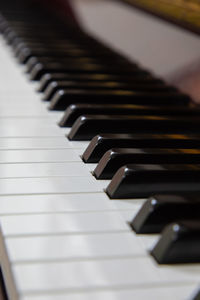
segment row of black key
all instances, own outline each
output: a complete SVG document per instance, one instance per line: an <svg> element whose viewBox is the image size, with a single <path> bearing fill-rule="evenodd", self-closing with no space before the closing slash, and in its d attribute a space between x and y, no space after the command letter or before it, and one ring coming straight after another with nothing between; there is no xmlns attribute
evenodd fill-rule
<svg viewBox="0 0 200 300"><path fill-rule="evenodd" d="M198 215L199 205L198 195L200 191L200 138L200 116L198 107L192 107L189 97L179 92L174 88L166 85L162 80L155 78L149 73L103 46L75 27L70 25L64 31L62 26L49 16L48 24L44 23L43 18L39 18L35 24L35 18L27 18L27 11L21 20L18 14L4 12L10 20L9 25L3 17L0 22L1 30L20 62L26 64L31 80L40 80L39 92L43 92L43 101L49 101L49 110L66 110L59 125L63 127L72 127L68 137L72 140L92 140L82 157L85 163L98 163L93 175L98 179L112 179L106 190L107 195L112 199L151 197L140 210L130 225L138 233L158 233L170 223L175 222L164 230L160 240L152 251L152 254L159 263L200 262L200 251L199 238L200 228ZM184 196L177 196L165 195L172 193ZM27 19L24 25L23 18ZM35 32L35 27L40 30Z"/></svg>

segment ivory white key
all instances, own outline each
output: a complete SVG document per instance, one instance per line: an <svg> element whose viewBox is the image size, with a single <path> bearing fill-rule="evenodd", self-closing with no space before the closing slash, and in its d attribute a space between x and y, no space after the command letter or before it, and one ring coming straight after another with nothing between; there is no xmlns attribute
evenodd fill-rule
<svg viewBox="0 0 200 300"><path fill-rule="evenodd" d="M36 163L38 162L32 163L19 163L1 164L0 167L0 178L15 178L22 177L20 178L27 177L25 178L32 177L54 177L59 176L57 177L64 176L80 176L80 174L83 176L91 176L91 175L87 169L82 163L83 162L66 162L63 158L63 162L59 163L55 162L56 163ZM48 157L45 158L48 159Z"/></svg>
<svg viewBox="0 0 200 300"><path fill-rule="evenodd" d="M48 236L20 237L6 238L6 246L11 263L44 261L48 262L54 260L60 261L90 259L100 259L104 257L108 258L130 256L128 257L133 257L134 255L143 256L147 253L140 243L140 239L132 235L132 231L120 233L120 232L113 233L95 234L68 235Z"/></svg>
<svg viewBox="0 0 200 300"><path fill-rule="evenodd" d="M124 231L130 231L129 227L120 216L118 212L82 212L78 213L78 212L73 214L69 213L45 214L6 216L1 216L1 223L2 231L5 236L9 235L13 236L18 235L36 235L40 234L44 235L49 234L77 233L98 232L106 232L119 230Z"/></svg>
<svg viewBox="0 0 200 300"><path fill-rule="evenodd" d="M65 131L62 130L56 125L52 122L45 118L39 122L37 118L30 118L32 119L24 118L23 119L17 118L8 118L10 119L4 118L0 118L0 137L39 137L43 136L47 137L56 136L64 136L64 132L67 133L68 129L65 128Z"/></svg>
<svg viewBox="0 0 200 300"><path fill-rule="evenodd" d="M65 148L63 149L70 148L80 148L84 150L88 144L89 143L78 142L74 143L70 142L67 138L59 137L45 137L25 138L21 138L17 137L19 138L0 138L0 150L28 150L39 149L60 149Z"/></svg>
<svg viewBox="0 0 200 300"><path fill-rule="evenodd" d="M169 287L161 286L156 286L146 287L141 289L133 288L124 289L120 290L120 289L104 291L100 290L96 291L85 291L74 293L51 293L43 295L28 295L22 296L21 300L81 300L123 300L132 300L134 299L145 300L150 298L150 295L153 295L153 300L168 300L175 299L177 300L190 299L191 294L191 290L195 290L196 285L191 283L186 285L167 286Z"/></svg>
<svg viewBox="0 0 200 300"><path fill-rule="evenodd" d="M107 195L104 193L93 193L88 193L61 194L51 195L25 195L3 196L0 197L0 215L25 214L43 213L70 212L98 211L123 210L138 210L144 201L130 200L129 201L123 200L112 201L108 199Z"/></svg>
<svg viewBox="0 0 200 300"><path fill-rule="evenodd" d="M14 150L0 151L0 164L13 163L28 163L51 162L80 162L81 160L79 156L71 149L55 149L57 150L51 149L40 150L34 149L36 150Z"/></svg>
<svg viewBox="0 0 200 300"><path fill-rule="evenodd" d="M98 192L102 191L102 187L97 183L93 177L71 177L66 177L42 178L26 178L4 179L0 179L0 195L35 194L49 194L70 193L75 193L94 192Z"/></svg>
<svg viewBox="0 0 200 300"><path fill-rule="evenodd" d="M194 283L198 284L200 281L200 265L190 266L168 267L158 268L150 257L137 257L131 258L117 259L75 262L61 262L25 264L13 264L12 267L14 273L14 277L21 292L38 292L71 290L99 288L106 288L111 287L116 288L120 286L135 287L149 287L149 285L154 285L167 283L175 285L177 283Z"/></svg>

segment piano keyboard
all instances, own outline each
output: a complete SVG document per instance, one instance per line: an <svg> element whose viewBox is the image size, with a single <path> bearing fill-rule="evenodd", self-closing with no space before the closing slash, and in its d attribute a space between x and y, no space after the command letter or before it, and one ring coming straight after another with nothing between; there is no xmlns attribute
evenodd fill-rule
<svg viewBox="0 0 200 300"><path fill-rule="evenodd" d="M188 123L193 128L198 125L198 117L196 109L189 108L189 118L184 112L188 97L167 87L157 79L152 78L149 74L139 70L145 76L135 75L128 68L118 78L111 67L103 69L94 81L95 72L72 72L71 77L78 84L81 77L87 79L80 83L81 88L77 93L76 87L68 88L66 83L56 90L50 105L51 109L61 99L59 110L48 110L49 102L40 100L45 95L35 91L44 89L51 76L43 74L40 84L29 80L25 72L26 67L17 63L13 51L1 37L0 43L0 58L1 62L0 77L0 181L1 267L8 299L13 300L84 300L159 299L168 300L197 299L200 277L199 255L197 263L167 264L159 264L154 257L160 236L158 228L150 234L136 234L137 217L132 221L146 202L146 198L120 197L121 199L110 199L108 191L114 182L109 179L96 180L93 171L98 172L98 162L102 156L97 148L95 158L92 158L99 140L104 139L104 152L120 145L137 149L141 148L140 139L142 138L143 148L171 148L171 157L178 152L181 156L181 150L172 149L176 145L191 159L190 164L194 163L192 153L199 157L199 147L198 130L187 136L180 128L187 128ZM96 111L91 114L81 117L82 111L80 106L80 115L71 129L58 126L61 121L66 122L68 109L63 117L63 110L71 94L72 104L88 102L93 103L99 97L103 104L107 98L110 105L117 99L120 105L112 108L120 111L120 107L127 100L127 105L133 112L131 116L127 114L136 126L149 118L150 131L136 127L137 131L120 130L121 122L117 128L122 135L116 135L115 127L120 118L125 120L124 114L111 112L111 108L106 113L108 117L103 116L100 124L103 107L97 102L95 109L100 110L99 123L95 114L99 115ZM102 88L99 82L102 76L116 78L125 83L135 79L135 90ZM149 96L155 103L148 109L157 109L161 113L145 116L140 113L139 101L144 105L151 101L140 86L151 86L155 84L156 92ZM184 170L186 178L199 175L198 165L186 165L182 162L178 165L178 159L169 163L171 172ZM52 65L52 78L70 83L63 63L59 72ZM189 186L185 182L190 192L199 193L198 181L192 180ZM89 144L87 128L92 136L99 127L103 132L96 132L103 136L95 139ZM178 112L171 121L167 101L176 103L173 108ZM145 166L147 171L160 162L155 162L152 166L150 161L140 162L140 169ZM79 132L83 124L83 129L76 141L72 134L73 130ZM176 127L175 134L167 130L171 123ZM105 136L109 131L103 131L106 121L112 134ZM159 135L154 134L155 128L163 127ZM160 97L166 105L160 104L160 108L156 105ZM82 91L85 81L91 88ZM191 246L199 247L194 237ZM7 33L7 38L11 43L12 32ZM45 96L52 91L49 84ZM106 137L112 145L106 147ZM85 129L86 122L92 122L90 126ZM89 164L83 163L82 154L84 161L91 159ZM1 29L6 24L2 18ZM179 229L179 225L175 223L174 230ZM163 106L169 113L162 113ZM170 151L164 160L170 159ZM134 115L134 107L132 102L138 112ZM181 189L177 180L177 190ZM158 172L157 181L162 174ZM97 92L99 88L105 93ZM121 162L119 168L125 165ZM131 131L136 137L130 135ZM156 89L157 84L161 89ZM158 202L163 200L158 197ZM138 87L139 93L135 92Z"/></svg>

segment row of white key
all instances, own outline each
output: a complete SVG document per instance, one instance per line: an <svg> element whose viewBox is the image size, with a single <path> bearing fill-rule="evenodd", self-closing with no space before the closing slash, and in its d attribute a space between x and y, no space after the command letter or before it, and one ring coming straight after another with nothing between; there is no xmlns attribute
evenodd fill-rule
<svg viewBox="0 0 200 300"><path fill-rule="evenodd" d="M41 103L37 94L33 93L33 87L27 83L3 42L1 40L0 56L5 65L0 74L1 85L0 90L0 149L0 218L2 233L7 253L8 261L2 259L3 272L9 263L14 280L14 285L20 300L68 300L103 299L107 300L136 299L188 299L198 286L200 279L200 265L176 266L159 266L146 252L158 238L153 236L143 237L134 234L127 223L131 220L145 200L110 200L102 189L108 185L106 181L96 181L90 172L91 168L86 166L81 162L80 155L86 143L68 141L65 136L68 130L59 128L56 124L58 114L49 113L46 109L46 104Z"/></svg>

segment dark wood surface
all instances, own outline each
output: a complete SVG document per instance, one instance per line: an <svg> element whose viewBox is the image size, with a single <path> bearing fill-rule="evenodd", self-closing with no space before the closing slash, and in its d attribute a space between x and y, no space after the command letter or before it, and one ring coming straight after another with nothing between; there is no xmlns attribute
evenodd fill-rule
<svg viewBox="0 0 200 300"><path fill-rule="evenodd" d="M200 2L197 0L189 0L191 1L183 0L156 0L158 1L152 0L119 0L133 6L137 8L152 14L162 19L170 22L199 35L200 33Z"/></svg>

